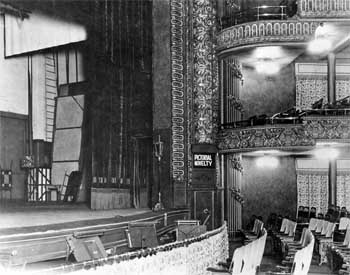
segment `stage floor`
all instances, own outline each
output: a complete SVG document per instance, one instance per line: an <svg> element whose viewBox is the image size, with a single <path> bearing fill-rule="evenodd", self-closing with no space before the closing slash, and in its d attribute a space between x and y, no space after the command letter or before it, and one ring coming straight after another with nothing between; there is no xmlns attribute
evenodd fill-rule
<svg viewBox="0 0 350 275"><path fill-rule="evenodd" d="M126 209L96 210L91 210L84 204L71 204L69 205L51 205L33 206L29 205L23 206L15 206L3 208L0 207L0 235L9 229L29 227L44 227L50 225L54 225L72 223L89 223L88 221L104 220L115 219L148 213L153 211L147 208L137 209L132 208Z"/></svg>

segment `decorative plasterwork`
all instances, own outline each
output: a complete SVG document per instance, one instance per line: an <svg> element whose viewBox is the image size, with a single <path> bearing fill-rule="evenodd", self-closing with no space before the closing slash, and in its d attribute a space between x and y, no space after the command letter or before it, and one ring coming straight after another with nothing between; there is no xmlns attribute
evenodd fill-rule
<svg viewBox="0 0 350 275"><path fill-rule="evenodd" d="M250 22L234 26L223 30L218 34L217 43L217 50L220 51L230 48L260 43L279 42L306 42L310 40L320 22L305 21L301 21L293 19L295 20L279 21L262 21Z"/></svg>
<svg viewBox="0 0 350 275"><path fill-rule="evenodd" d="M171 0L170 6L171 8L171 81L172 107L172 179L179 181L183 181L185 176L185 170L186 140L186 101L184 69L185 65L184 58L184 0Z"/></svg>
<svg viewBox="0 0 350 275"><path fill-rule="evenodd" d="M207 0L193 0L193 55L194 65L193 78L194 128L195 133L194 134L195 142L202 143L213 143L218 117L218 96L217 92L218 82L218 69L217 58L214 51L215 47L213 34L215 33L215 12L212 5L213 1Z"/></svg>
<svg viewBox="0 0 350 275"><path fill-rule="evenodd" d="M269 125L258 127L253 127L238 129L222 129L219 133L217 141L219 149L221 153L230 152L237 152L250 151L260 149L284 148L307 147L314 146L317 140L322 140L346 142L350 143L350 117L328 116L312 116L304 118L303 125Z"/></svg>
<svg viewBox="0 0 350 275"><path fill-rule="evenodd" d="M235 152L246 151L265 148L272 148L304 146L313 146L315 142L304 129L302 125L289 125L287 126L268 126L237 129L224 129L219 132L218 139L218 147L221 152Z"/></svg>
<svg viewBox="0 0 350 275"><path fill-rule="evenodd" d="M304 120L304 128L307 133L314 139L331 140L340 140L350 142L350 117L343 116L343 117L332 117L314 116L311 117L306 117Z"/></svg>
<svg viewBox="0 0 350 275"><path fill-rule="evenodd" d="M327 17L328 18L342 18L350 16L350 1L348 0L298 0L298 15L301 17L323 18Z"/></svg>

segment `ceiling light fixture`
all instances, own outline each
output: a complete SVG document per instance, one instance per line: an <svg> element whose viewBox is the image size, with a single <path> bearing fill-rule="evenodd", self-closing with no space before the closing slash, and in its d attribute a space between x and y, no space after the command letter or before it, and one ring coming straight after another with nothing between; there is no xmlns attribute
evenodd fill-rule
<svg viewBox="0 0 350 275"><path fill-rule="evenodd" d="M315 150L314 155L317 159L336 159L339 155L339 150L338 150L334 148L328 147L324 147L326 148L320 148Z"/></svg>
<svg viewBox="0 0 350 275"><path fill-rule="evenodd" d="M279 161L277 157L265 155L261 157L259 157L256 159L256 163L257 167L262 168L275 168L279 165Z"/></svg>

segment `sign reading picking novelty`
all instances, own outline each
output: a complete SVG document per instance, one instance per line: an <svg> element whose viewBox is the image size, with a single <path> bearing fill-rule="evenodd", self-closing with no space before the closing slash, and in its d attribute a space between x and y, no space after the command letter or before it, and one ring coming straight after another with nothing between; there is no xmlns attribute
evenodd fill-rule
<svg viewBox="0 0 350 275"><path fill-rule="evenodd" d="M215 168L215 153L194 153L193 158L193 167L196 168Z"/></svg>

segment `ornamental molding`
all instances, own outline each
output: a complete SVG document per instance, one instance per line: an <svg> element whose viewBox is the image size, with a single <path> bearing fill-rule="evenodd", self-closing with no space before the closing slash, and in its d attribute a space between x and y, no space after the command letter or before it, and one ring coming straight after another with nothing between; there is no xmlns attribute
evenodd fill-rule
<svg viewBox="0 0 350 275"><path fill-rule="evenodd" d="M317 27L319 26L320 22L314 21L302 21L295 19L292 19L283 21L279 20L271 21L260 21L250 22L233 26L223 30L217 35L217 51L222 51L231 48L241 47L249 45L253 45L259 43L282 42L306 42L311 39Z"/></svg>
<svg viewBox="0 0 350 275"><path fill-rule="evenodd" d="M218 135L217 143L220 153L233 152L240 152L267 149L281 149L304 148L315 146L317 140L337 141L339 142L350 143L350 117L330 116L312 116L304 118L303 124L295 125L268 125L257 127L250 127L238 129L221 129Z"/></svg>
<svg viewBox="0 0 350 275"><path fill-rule="evenodd" d="M171 84L172 106L172 115L171 128L172 132L171 165L172 176L173 180L180 182L185 181L186 161L186 155L187 147L186 134L187 130L186 121L186 100L184 68L185 68L184 53L184 34L185 36L184 28L185 0L171 0L170 5L170 10L171 18L170 22L171 26Z"/></svg>
<svg viewBox="0 0 350 275"><path fill-rule="evenodd" d="M298 0L298 16L302 17L317 18L349 18L350 14L350 0Z"/></svg>
<svg viewBox="0 0 350 275"><path fill-rule="evenodd" d="M350 142L350 117L342 116L329 117L317 116L304 117L304 128L307 133L314 139L328 140L336 140L344 142Z"/></svg>
<svg viewBox="0 0 350 275"><path fill-rule="evenodd" d="M303 146L314 146L315 142L304 129L302 125L288 125L284 126L274 126L252 127L240 129L223 129L219 132L218 139L218 148L221 153L228 152L236 152L249 151L266 148L279 148L283 147L287 148L291 148Z"/></svg>
<svg viewBox="0 0 350 275"><path fill-rule="evenodd" d="M213 1L207 0L194 0L192 13L193 23L193 103L194 107L193 111L194 141L197 143L213 143L218 123L219 104L218 89L218 61L215 52L215 45L213 37L216 30L215 19L215 11L213 7Z"/></svg>
<svg viewBox="0 0 350 275"><path fill-rule="evenodd" d="M308 76L314 76L314 77L318 76L327 77L327 72L328 68L327 63L295 63L295 73L297 77ZM339 79L339 77L345 77L350 78L350 64L348 63L337 63L336 66L337 79Z"/></svg>

